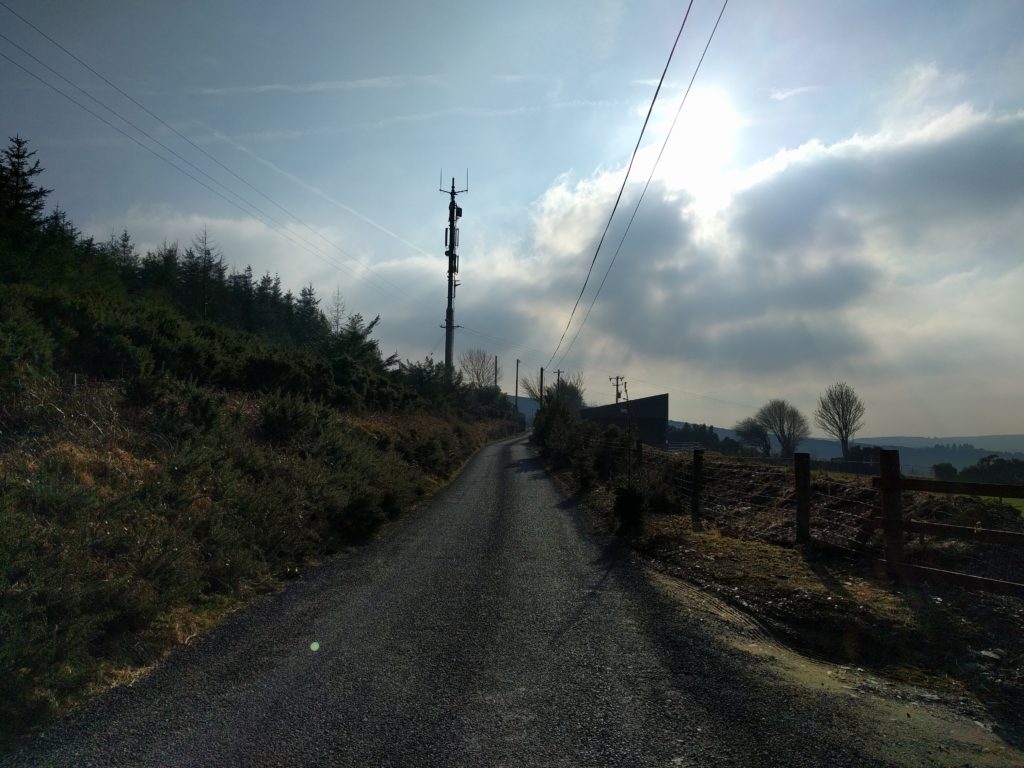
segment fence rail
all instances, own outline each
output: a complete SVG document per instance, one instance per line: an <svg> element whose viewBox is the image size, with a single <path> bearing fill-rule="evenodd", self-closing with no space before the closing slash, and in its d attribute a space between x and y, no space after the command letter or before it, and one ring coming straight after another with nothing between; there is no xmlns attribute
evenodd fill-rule
<svg viewBox="0 0 1024 768"><path fill-rule="evenodd" d="M952 525L927 521L909 520L903 520L896 524L887 524L883 517L874 517L870 519L874 526L886 532L905 532L927 534L937 537L965 541L1015 545L1020 546L1024 545L1024 533L995 529L988 529L977 527Z"/></svg>
<svg viewBox="0 0 1024 768"><path fill-rule="evenodd" d="M897 578L920 579L1024 596L1024 583L1019 583L1024 558L1005 557L986 547L1024 547L1024 532L910 519L904 517L903 492L910 491L1001 498L1024 498L1024 486L936 480L905 476L901 473L898 450L882 449L871 483L852 484L813 475L817 465L807 453L796 453L791 460L745 457L724 459L697 446L673 450L636 443L601 447L624 460L628 479L646 477L658 483L667 482L677 493L674 509L689 514L695 523L724 509L768 513L777 518L795 514L795 537L797 544L823 543L856 556L879 560L889 574ZM975 548L953 550L950 554L987 575L954 571L908 561L904 551L908 535L914 534L923 544L925 536L967 543ZM776 497L773 492L783 477L792 477L792 490ZM881 530L881 553L872 543Z"/></svg>
<svg viewBox="0 0 1024 768"><path fill-rule="evenodd" d="M883 477L876 477L871 480L873 486L884 490L892 486L898 490L919 491L936 493L1007 498L1024 498L1024 486L1020 485L980 483L953 481L944 481L906 477L889 478Z"/></svg>
<svg viewBox="0 0 1024 768"><path fill-rule="evenodd" d="M884 558L880 561L893 577L939 581L1006 594L1024 595L1024 583L938 568L906 561L904 546L907 534L955 540L975 544L1024 547L1024 532L906 519L903 512L903 491L909 491L1005 498L1024 498L1024 486L935 480L907 477L901 475L898 450L882 449L871 486L861 485L859 494L851 494L827 485L823 491L812 479L813 463L808 453L796 453L793 458L793 495L790 505L795 501L796 542L809 545L815 539L864 556L878 557L868 549L868 544L879 529L883 532ZM693 448L688 458L677 462L677 482L694 523L720 505L747 504L753 509L762 504L741 491L731 490L722 495L722 472L742 472L734 462L723 462L706 456L703 449ZM638 447L638 457L645 452L651 458L665 459L674 454ZM974 562L985 568L984 556L974 552ZM747 469L759 465L776 472L763 462L747 463ZM1005 575L1017 576L1017 570L1011 568Z"/></svg>
<svg viewBox="0 0 1024 768"><path fill-rule="evenodd" d="M880 451L880 477L874 479L872 485L880 490L881 514L878 520L885 536L885 567L892 575L937 580L1008 594L1024 595L1024 584L907 563L904 559L904 533L915 532L966 541L981 541L1013 546L1024 546L1024 534L976 527L956 526L905 519L902 514L902 491L914 490L943 494L1024 498L1024 486L930 480L903 477L900 472L899 451L889 449Z"/></svg>
<svg viewBox="0 0 1024 768"><path fill-rule="evenodd" d="M1018 596L1024 596L1024 584L970 574L903 562L892 562L884 560L880 561L891 575L949 584L982 590L999 594Z"/></svg>

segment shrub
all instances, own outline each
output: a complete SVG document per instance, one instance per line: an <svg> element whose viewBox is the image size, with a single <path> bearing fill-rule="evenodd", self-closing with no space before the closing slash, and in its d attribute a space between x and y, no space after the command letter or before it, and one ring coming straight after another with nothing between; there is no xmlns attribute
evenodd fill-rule
<svg viewBox="0 0 1024 768"><path fill-rule="evenodd" d="M622 535L634 535L642 531L646 507L646 502L643 492L635 485L621 485L615 489L614 512L618 525L618 533Z"/></svg>
<svg viewBox="0 0 1024 768"><path fill-rule="evenodd" d="M327 416L322 410L309 401L296 396L279 392L263 399L261 406L262 423L261 428L264 438L272 442L280 444L287 443L301 433L307 431L322 418Z"/></svg>
<svg viewBox="0 0 1024 768"><path fill-rule="evenodd" d="M17 293L0 285L0 386L4 386L11 378L44 375L52 372L53 363L54 341L41 324L25 309Z"/></svg>

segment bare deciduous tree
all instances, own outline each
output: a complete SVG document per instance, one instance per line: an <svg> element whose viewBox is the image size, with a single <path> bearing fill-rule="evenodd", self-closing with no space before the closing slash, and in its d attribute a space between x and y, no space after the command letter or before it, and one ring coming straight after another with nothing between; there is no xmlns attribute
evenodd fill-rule
<svg viewBox="0 0 1024 768"><path fill-rule="evenodd" d="M815 421L825 432L839 439L844 459L849 455L849 443L853 436L863 425L865 406L852 388L844 382L837 382L829 387L824 394L820 395L817 408L814 414Z"/></svg>
<svg viewBox="0 0 1024 768"><path fill-rule="evenodd" d="M528 398L540 402L541 389L538 377L531 378L525 375L520 378L520 385Z"/></svg>
<svg viewBox="0 0 1024 768"><path fill-rule="evenodd" d="M332 333L339 336L343 327L344 327L346 314L346 305L341 293L339 285L332 296L331 302L328 313L328 318L331 328Z"/></svg>
<svg viewBox="0 0 1024 768"><path fill-rule="evenodd" d="M585 407L584 395L585 389L585 378L580 370L561 379L560 383L556 380L547 384L544 388L544 399L546 403L552 401L557 397L573 413L578 413L581 408ZM523 375L520 380L520 385L528 398L541 402L541 391L539 377L530 377Z"/></svg>
<svg viewBox="0 0 1024 768"><path fill-rule="evenodd" d="M741 443L753 448L766 457L771 455L771 445L766 428L753 417L748 417L736 423L733 427Z"/></svg>
<svg viewBox="0 0 1024 768"><path fill-rule="evenodd" d="M753 418L777 439L780 445L780 455L784 458L792 457L800 442L808 437L810 433L809 425L806 418L793 406L783 399L773 399L761 407Z"/></svg>
<svg viewBox="0 0 1024 768"><path fill-rule="evenodd" d="M470 386L483 387L493 386L495 377L495 359L485 349L468 349L459 356L459 366ZM497 374L500 380L500 367Z"/></svg>

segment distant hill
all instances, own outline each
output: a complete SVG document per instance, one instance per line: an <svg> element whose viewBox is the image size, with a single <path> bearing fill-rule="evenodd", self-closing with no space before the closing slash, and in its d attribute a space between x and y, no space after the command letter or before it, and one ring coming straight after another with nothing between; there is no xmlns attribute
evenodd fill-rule
<svg viewBox="0 0 1024 768"><path fill-rule="evenodd" d="M521 395L518 400L519 411L525 415L527 427L531 426L539 408L539 404L537 401ZM516 400L515 396L506 393L505 396L509 402L514 404Z"/></svg>
<svg viewBox="0 0 1024 768"><path fill-rule="evenodd" d="M959 469L975 464L987 456L995 454L1005 458L1015 458L1024 459L1024 453L982 449L963 444L937 445L917 448L877 442L866 443L858 440L857 443L876 445L899 449L902 467L904 474L929 475L932 465L947 462Z"/></svg>
<svg viewBox="0 0 1024 768"><path fill-rule="evenodd" d="M988 455L997 454L1005 458L1024 458L1024 435L997 435L992 436L927 438L923 437L881 437L859 438L853 443L899 449L902 469L906 474L929 475L934 464L947 462L959 469L972 465ZM833 439L809 438L800 443L799 450L809 453L813 459L827 460L842 457L838 441ZM737 439L736 433L731 429L714 428L719 437ZM669 421L669 425L681 426L682 422ZM773 439L773 444L777 450L778 445Z"/></svg>
<svg viewBox="0 0 1024 768"><path fill-rule="evenodd" d="M842 456L838 441L830 439L808 438L800 443L799 451L810 453L812 458L826 460ZM738 441L736 433L732 429L717 428L713 430L722 439L728 437ZM772 438L773 447L778 450L778 443ZM669 425L678 425L682 423L669 421Z"/></svg>
<svg viewBox="0 0 1024 768"><path fill-rule="evenodd" d="M960 445L967 444L990 453L999 452L1024 452L1024 434L1005 434L1003 435L994 435L934 437L891 436L858 438L857 442L864 444L881 445L916 448L930 448L936 445Z"/></svg>

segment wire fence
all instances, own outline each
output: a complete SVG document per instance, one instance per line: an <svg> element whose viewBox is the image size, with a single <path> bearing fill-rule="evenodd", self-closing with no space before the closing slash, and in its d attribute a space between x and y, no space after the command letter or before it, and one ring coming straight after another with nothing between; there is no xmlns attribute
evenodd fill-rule
<svg viewBox="0 0 1024 768"><path fill-rule="evenodd" d="M876 543L871 519L877 514L877 493L868 488L829 481L812 482L810 503L811 511L810 525L812 539L852 553L859 553Z"/></svg>
<svg viewBox="0 0 1024 768"><path fill-rule="evenodd" d="M692 445L659 447L630 445L620 438L615 444L592 438L580 444L604 468L600 474L612 483L628 483L641 489L650 514L690 515L712 524L725 535L791 546L800 541L813 542L816 547L868 561L881 560L886 540L880 527L882 497L870 478L879 476L879 463L861 463L852 473L848 462L838 472L831 462L805 462L811 468L803 492L794 459L714 454ZM924 534L905 532L907 562L968 572L989 578L1019 582L1024 580L1024 558L1012 546L989 542L936 539ZM999 528L1022 529L1019 513L976 496L940 496L912 493L906 518ZM808 511L806 538L801 538L799 516L802 502Z"/></svg>

